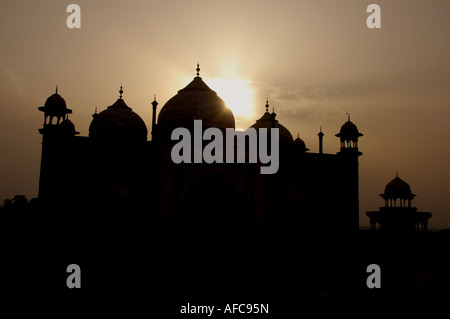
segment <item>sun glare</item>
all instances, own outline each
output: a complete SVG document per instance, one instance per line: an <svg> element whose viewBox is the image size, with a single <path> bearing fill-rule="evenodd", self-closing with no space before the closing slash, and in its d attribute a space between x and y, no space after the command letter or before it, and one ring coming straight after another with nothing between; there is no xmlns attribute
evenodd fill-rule
<svg viewBox="0 0 450 319"><path fill-rule="evenodd" d="M248 81L242 79L236 78L234 79L212 79L206 83L224 100L227 105L232 111L235 116L239 116L247 118L253 116L253 93Z"/></svg>

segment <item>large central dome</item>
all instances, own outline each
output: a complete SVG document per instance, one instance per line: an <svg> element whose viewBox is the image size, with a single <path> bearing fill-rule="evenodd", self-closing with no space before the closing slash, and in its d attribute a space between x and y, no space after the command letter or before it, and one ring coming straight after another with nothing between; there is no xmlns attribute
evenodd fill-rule
<svg viewBox="0 0 450 319"><path fill-rule="evenodd" d="M164 105L159 114L158 119L158 125L169 127L188 127L193 125L193 121L197 119L202 120L203 127L231 128L235 128L235 120L232 112L221 98L203 82L202 78L197 75L192 82L182 89Z"/></svg>

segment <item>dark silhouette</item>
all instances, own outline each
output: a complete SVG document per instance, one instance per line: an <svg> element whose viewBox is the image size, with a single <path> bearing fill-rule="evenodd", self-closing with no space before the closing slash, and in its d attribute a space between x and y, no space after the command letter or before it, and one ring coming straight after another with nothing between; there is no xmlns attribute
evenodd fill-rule
<svg viewBox="0 0 450 319"><path fill-rule="evenodd" d="M370 220L371 229L374 230L378 229L389 232L422 231L428 231L428 221L432 214L428 212L418 212L416 207L411 207L411 201L417 196L412 193L409 184L399 178L398 175L390 182L386 185L384 193L379 195L385 200L385 207L381 207L379 211L369 211L366 213Z"/></svg>
<svg viewBox="0 0 450 319"><path fill-rule="evenodd" d="M122 86L119 99L105 110L93 115L88 137L80 136L67 116L72 112L58 93L53 94L39 110L44 112L44 126L39 130L43 137L39 195L26 218L3 219L3 245L6 249L2 272L11 274L3 285L8 291L27 292L38 298L51 298L61 304L87 305L93 299L128 305L160 318L176 318L182 304L190 303L223 305L227 303L270 303L270 315L263 318L287 318L310 306L318 313L354 302L367 307L387 300L399 292L409 298L418 290L404 288L395 276L397 270L415 272L417 265L426 272L437 271L441 284L449 274L443 267L441 272L423 259L417 264L415 248L430 251L431 242L442 267L449 265L446 257L438 250L449 237L445 234L424 238L413 237L405 244L396 237L359 231L358 157L362 155L358 148L358 140L362 135L349 117L336 136L340 138L340 150L335 154L324 154L322 129L319 134L320 152L311 154L299 135L296 140L278 120L266 101L266 112L252 127L272 129L278 127L280 134L280 168L275 175L260 175L261 163L174 164L170 157L174 142L170 138L172 130L182 126L192 131L194 119L202 119L204 127L234 128L234 116L221 99L202 80L197 66L197 77L164 105L156 122L156 97L153 102L152 140L148 141L146 123L124 102ZM373 262L379 264L383 272L382 289L369 290L366 285L366 267ZM68 289L66 267L73 263L79 264L82 274L81 289ZM446 285L435 291L438 296L446 295ZM3 206L10 207L13 203L6 201Z"/></svg>
<svg viewBox="0 0 450 319"><path fill-rule="evenodd" d="M25 195L16 195L11 199L6 199L3 201L3 205L0 205L0 213L8 213L6 214L15 213L23 213L27 208L28 200Z"/></svg>

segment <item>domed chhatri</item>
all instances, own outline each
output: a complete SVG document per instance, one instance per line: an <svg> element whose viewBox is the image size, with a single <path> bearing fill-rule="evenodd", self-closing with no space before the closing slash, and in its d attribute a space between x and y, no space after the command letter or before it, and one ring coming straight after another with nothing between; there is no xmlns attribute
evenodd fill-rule
<svg viewBox="0 0 450 319"><path fill-rule="evenodd" d="M116 141L124 140L131 141L146 141L148 132L145 124L141 117L131 110L122 98L122 85L119 92L120 94L119 99L105 110L99 113L95 113L89 128L89 137L105 140Z"/></svg>
<svg viewBox="0 0 450 319"><path fill-rule="evenodd" d="M67 108L65 100L57 93L55 93L52 95L46 100L45 105L50 112L59 113L64 113Z"/></svg>
<svg viewBox="0 0 450 319"><path fill-rule="evenodd" d="M416 195L411 192L411 189L409 184L400 178L399 178L397 173L395 178L386 185L384 193L379 195L386 201L391 200L397 201L395 200L400 199L400 205L407 200L410 202Z"/></svg>
<svg viewBox="0 0 450 319"><path fill-rule="evenodd" d="M61 119L65 118L66 114L71 114L72 110L67 108L66 102L62 96L58 94L58 86L57 86L54 94L48 97L44 105L45 106L37 107L40 111L44 112L44 116L45 120L44 125L47 124L53 124L53 118L56 118L57 120L56 124L59 124ZM49 122L47 123L47 118L50 118Z"/></svg>
<svg viewBox="0 0 450 319"><path fill-rule="evenodd" d="M232 111L227 107L225 103L217 94L217 93L209 88L199 75L200 68L197 64L197 76L184 88L179 90L177 94L164 104L160 112L158 118L158 125L172 128L177 127L185 127L192 126L194 120L198 119L202 120L203 127L215 127L223 129L228 128L235 128L235 120Z"/></svg>
<svg viewBox="0 0 450 319"><path fill-rule="evenodd" d="M364 135L358 131L357 125L350 121L350 114L347 113L349 119L342 126L339 133L334 136L341 138L340 139L340 154L355 154L360 157L362 154L358 149L358 138Z"/></svg>
<svg viewBox="0 0 450 319"><path fill-rule="evenodd" d="M418 231L427 231L428 227L428 221L432 215L430 212L420 212L416 207L412 207L411 201L417 196L411 192L410 185L399 177L397 172L396 177L388 183L386 184L384 193L379 195L385 200L385 207L380 207L379 211L367 211L366 214L370 219L370 228L373 230L381 230L389 232Z"/></svg>
<svg viewBox="0 0 450 319"><path fill-rule="evenodd" d="M352 122L350 120L350 114L347 113L348 117L348 121L343 124L341 128L339 133L334 136L336 136L340 138L341 144L341 148L349 147L352 148L357 148L358 138L364 135L358 131L358 130L357 126Z"/></svg>
<svg viewBox="0 0 450 319"><path fill-rule="evenodd" d="M276 119L276 114L273 110L272 114L268 112L269 106L267 99L266 102L266 111L261 118L256 121L251 127L256 129L258 133L260 128L267 128L268 133L270 133L271 128L279 128L279 138L280 142L285 143L293 143L293 138L291 134L288 129L281 124Z"/></svg>

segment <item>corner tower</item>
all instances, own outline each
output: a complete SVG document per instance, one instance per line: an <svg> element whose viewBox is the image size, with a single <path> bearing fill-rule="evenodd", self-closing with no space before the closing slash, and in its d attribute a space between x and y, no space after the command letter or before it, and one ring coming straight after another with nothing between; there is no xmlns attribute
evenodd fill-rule
<svg viewBox="0 0 450 319"><path fill-rule="evenodd" d="M71 114L72 110L67 108L65 100L58 94L58 86L57 86L54 94L47 98L46 102L45 102L44 106L38 107L39 111L44 112L44 129L47 127L59 125L61 121L65 119L67 114ZM52 122L55 118L55 123ZM40 130L41 134L44 132Z"/></svg>
<svg viewBox="0 0 450 319"><path fill-rule="evenodd" d="M66 102L62 96L58 94L58 86L55 93L46 99L44 106L38 107L38 110L44 113L44 120L43 127L38 130L43 135L42 144L41 162L39 188L39 198L43 200L53 198L59 198L63 191L60 186L59 182L63 172L67 169L65 157L70 146L70 141L74 136L80 134L76 130L74 125L68 118L68 114L72 113L71 109L67 108Z"/></svg>
<svg viewBox="0 0 450 319"><path fill-rule="evenodd" d="M351 224L351 228L355 230L359 230L359 164L358 159L362 154L358 148L358 141L359 137L364 136L358 130L357 126L352 122L350 120L350 114L347 113L349 119L342 126L339 133L335 136L340 138L340 151L336 154L340 159L340 167L345 173L345 177L342 181L342 187L348 189L347 197L344 199L346 203L348 212L348 223Z"/></svg>

